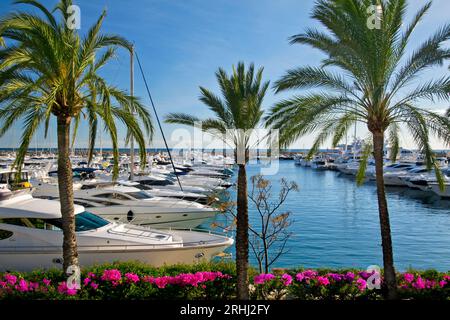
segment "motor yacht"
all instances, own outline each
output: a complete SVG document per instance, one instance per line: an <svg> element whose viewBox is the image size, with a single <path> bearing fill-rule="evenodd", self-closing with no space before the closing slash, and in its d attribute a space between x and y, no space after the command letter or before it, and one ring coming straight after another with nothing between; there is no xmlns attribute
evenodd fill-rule
<svg viewBox="0 0 450 320"><path fill-rule="evenodd" d="M177 180L171 177L159 175L135 175L132 181L145 185L162 189L177 190L181 190ZM195 193L210 194L218 190L223 190L224 188L218 187L214 188L207 186L194 186L186 183L182 183L182 187L183 191ZM128 177L124 177L126 181Z"/></svg>
<svg viewBox="0 0 450 320"><path fill-rule="evenodd" d="M441 197L446 198L450 198L450 182L445 182L444 185L444 190L441 190L438 182L428 182L428 190L430 190Z"/></svg>
<svg viewBox="0 0 450 320"><path fill-rule="evenodd" d="M217 197L212 196L208 196L204 194L177 190L158 188L136 182L129 181L125 180L118 180L117 184L125 186L134 187L139 189L144 190L151 194L152 196L159 197L178 199L197 202L205 205L209 205L219 200Z"/></svg>
<svg viewBox="0 0 450 320"><path fill-rule="evenodd" d="M419 174L418 173L405 177L405 182L407 186L413 189L418 189L424 191L431 191L430 184L434 183L438 184L435 172L434 170L429 171L425 169L427 171ZM442 170L443 178L445 183L450 183L450 177L449 179L450 173L446 170Z"/></svg>
<svg viewBox="0 0 450 320"><path fill-rule="evenodd" d="M143 190L137 188L117 185L85 184L79 189L74 191L74 202L87 208L93 213L113 221L125 222L140 225L151 225L152 227L163 228L171 227L182 228L194 228L204 223L215 216L218 212L216 209L194 202L177 199L159 197L155 197ZM39 185L33 193L36 197L51 199L59 199L59 193L57 187L51 192L39 192Z"/></svg>
<svg viewBox="0 0 450 320"><path fill-rule="evenodd" d="M321 170L325 170L328 168L328 164L326 159L319 157L317 157L313 159L311 163L311 167L312 169Z"/></svg>
<svg viewBox="0 0 450 320"><path fill-rule="evenodd" d="M402 186L406 187L408 186L407 181L408 181L412 178L420 174L426 173L428 171L425 166L418 166L414 167L410 167L404 168L401 170L396 171L394 170L384 173L384 179L385 185L390 186Z"/></svg>
<svg viewBox="0 0 450 320"><path fill-rule="evenodd" d="M217 234L187 230L156 230L146 227L109 221L86 210L83 206L75 205L75 224L79 262L82 267L119 261L138 261L155 266L181 263L190 264L209 260L233 244L233 239ZM8 190L1 190L0 195L0 271L30 271L38 269L47 269L62 266L62 252L63 234L61 230L62 217L60 211L60 205L58 201L34 198L28 193L15 194Z"/></svg>

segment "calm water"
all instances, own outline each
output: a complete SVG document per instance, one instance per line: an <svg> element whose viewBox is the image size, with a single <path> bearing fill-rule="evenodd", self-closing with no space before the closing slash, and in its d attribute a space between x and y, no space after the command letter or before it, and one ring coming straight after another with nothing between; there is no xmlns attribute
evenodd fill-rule
<svg viewBox="0 0 450 320"><path fill-rule="evenodd" d="M280 167L277 175L265 177L273 182L274 194L278 195L278 181L283 177L298 183L300 191L291 193L281 210L291 211L294 221L290 231L294 233L288 245L289 252L280 258L274 267L302 266L307 267L354 267L365 268L373 263L382 266L381 246L375 184L371 183L358 187L352 178L330 171L318 171L294 165L294 161L280 161ZM446 271L450 269L450 200L442 200L436 196L407 188L388 188L387 195L390 212L395 264L400 271L410 267L422 269L433 268ZM248 177L260 173L260 165L248 165ZM257 213L250 207L250 223L256 223ZM235 198L235 190L231 196Z"/></svg>

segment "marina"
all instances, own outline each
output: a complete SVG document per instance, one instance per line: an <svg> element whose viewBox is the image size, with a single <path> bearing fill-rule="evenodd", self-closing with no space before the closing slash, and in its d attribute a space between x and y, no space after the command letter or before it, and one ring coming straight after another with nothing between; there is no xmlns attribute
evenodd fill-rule
<svg viewBox="0 0 450 320"><path fill-rule="evenodd" d="M142 1L109 4L109 0L13 0L0 3L0 303L4 300L223 300L290 300L450 300L450 46L450 26L446 1L362 0L252 1ZM237 306L235 312L249 316L248 309Z"/></svg>
<svg viewBox="0 0 450 320"><path fill-rule="evenodd" d="M287 244L288 252L282 256L274 267L330 267L337 268L350 267L361 268L382 262L379 250L380 243L375 182L371 175L373 171L369 162L364 185L358 186L354 180L359 163L355 156L340 152L323 152L308 162L300 152L293 152L281 157L277 174L265 177L274 183L274 194L281 178L290 179L299 185L300 191L293 194L282 208L293 213L292 240ZM121 153L121 178L113 183L109 170L108 155L98 157L89 168L81 153L73 160L74 172L74 194L75 204L110 221L143 225L159 229L174 228L214 230L213 224L224 220L218 210L220 194L226 193L232 200L235 196L235 171L231 159L208 152L185 152L184 158L174 158L183 189L179 188L167 160L167 153L161 152L150 156L153 161L132 181L128 180L128 153ZM422 162L409 158L398 161L394 166L387 161L385 167L385 179L394 235L393 240L398 268L403 271L412 266L417 268L445 270L450 268L450 240L447 231L450 226L450 198L438 188L433 171L427 171ZM54 156L43 151L30 156L25 163L22 183L31 183L33 197L58 200L58 191L54 173L55 165ZM248 178L261 173L261 169L271 164L267 161L254 159L248 168ZM450 175L447 158L441 157L441 169L447 185ZM4 168L9 166L13 158L11 151L2 155L0 165ZM0 179L6 184L14 179L13 173L4 169ZM257 214L250 205L250 223L257 223ZM226 252L234 256L234 247L229 247ZM317 199L321 199L321 205L317 207Z"/></svg>

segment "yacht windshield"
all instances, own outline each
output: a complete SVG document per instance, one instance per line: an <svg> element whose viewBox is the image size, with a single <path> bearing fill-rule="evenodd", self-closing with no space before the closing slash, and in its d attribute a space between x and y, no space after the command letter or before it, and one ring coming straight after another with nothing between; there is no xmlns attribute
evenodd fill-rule
<svg viewBox="0 0 450 320"><path fill-rule="evenodd" d="M75 231L78 232L83 231L87 231L97 229L109 224L108 221L100 217L89 212L85 211L75 216ZM45 221L62 230L62 219L53 219Z"/></svg>
<svg viewBox="0 0 450 320"><path fill-rule="evenodd" d="M149 194L144 191L140 191L138 192L128 192L127 194L132 197L138 200L150 199L152 197Z"/></svg>

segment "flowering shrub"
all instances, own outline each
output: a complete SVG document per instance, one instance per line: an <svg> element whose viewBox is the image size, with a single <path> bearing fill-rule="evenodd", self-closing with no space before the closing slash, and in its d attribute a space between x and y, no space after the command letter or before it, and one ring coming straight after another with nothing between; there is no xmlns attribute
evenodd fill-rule
<svg viewBox="0 0 450 320"><path fill-rule="evenodd" d="M175 266L157 269L138 264L127 263L110 266L97 267L90 271L82 273L80 289L70 288L64 280L64 275L60 272L50 271L51 275L58 274L50 280L48 274L36 273L26 274L10 273L0 274L0 299L124 299L218 299L230 297L234 294L235 288L232 276L215 270L207 271L195 271L195 268L186 266ZM159 275L163 272L174 273L179 270L192 271L171 275ZM222 269L229 269L228 265L206 265L206 267L225 267ZM122 269L130 271L126 272Z"/></svg>
<svg viewBox="0 0 450 320"><path fill-rule="evenodd" d="M264 299L273 299L332 300L377 299L382 299L382 291L375 289L371 290L367 284L372 281L371 277L372 273L368 273L364 271L358 272L347 271L341 273L310 270L305 270L300 272L289 274L276 275L270 274L262 274L254 277L252 290L253 298ZM419 272L398 274L398 287L400 297L406 299L449 299L450 295L450 275L443 274L431 271L431 274L420 274Z"/></svg>
<svg viewBox="0 0 450 320"><path fill-rule="evenodd" d="M54 270L45 272L39 271L27 274L11 273L0 274L0 299L168 299L235 299L235 272L233 264L214 263L191 266L171 266L156 268L134 263L120 263L83 270L79 289L69 287L66 282L66 278L61 271ZM381 290L369 290L368 285L371 281L370 274L364 271L308 270L290 271L265 274L257 274L250 269L251 279L250 291L252 299L300 299L325 300L382 299ZM450 299L450 275L434 271L398 273L399 296L404 299Z"/></svg>
<svg viewBox="0 0 450 320"><path fill-rule="evenodd" d="M42 297L42 294L60 295L59 299L74 296L93 299L100 298L108 299L118 297L133 298L137 299L145 297L149 298L162 296L163 290L168 290L172 293L166 298L179 297L181 291L186 299L186 293L191 292L195 288L200 289L201 293L192 296L199 298L203 294L208 298L208 286L215 286L220 282L230 280L231 276L223 274L220 272L197 272L193 274L180 274L176 276L169 276L155 277L146 275L142 276L132 273L126 273L123 277L118 270L113 269L111 270L105 270L101 276L91 273L84 278L79 289L69 287L65 282L61 282L52 287L48 281L34 282L28 281L24 279L19 279L15 276L10 274L5 274L0 284L0 288L3 292L3 298L12 297L24 297L29 296ZM214 296L209 296L209 298L214 298Z"/></svg>

